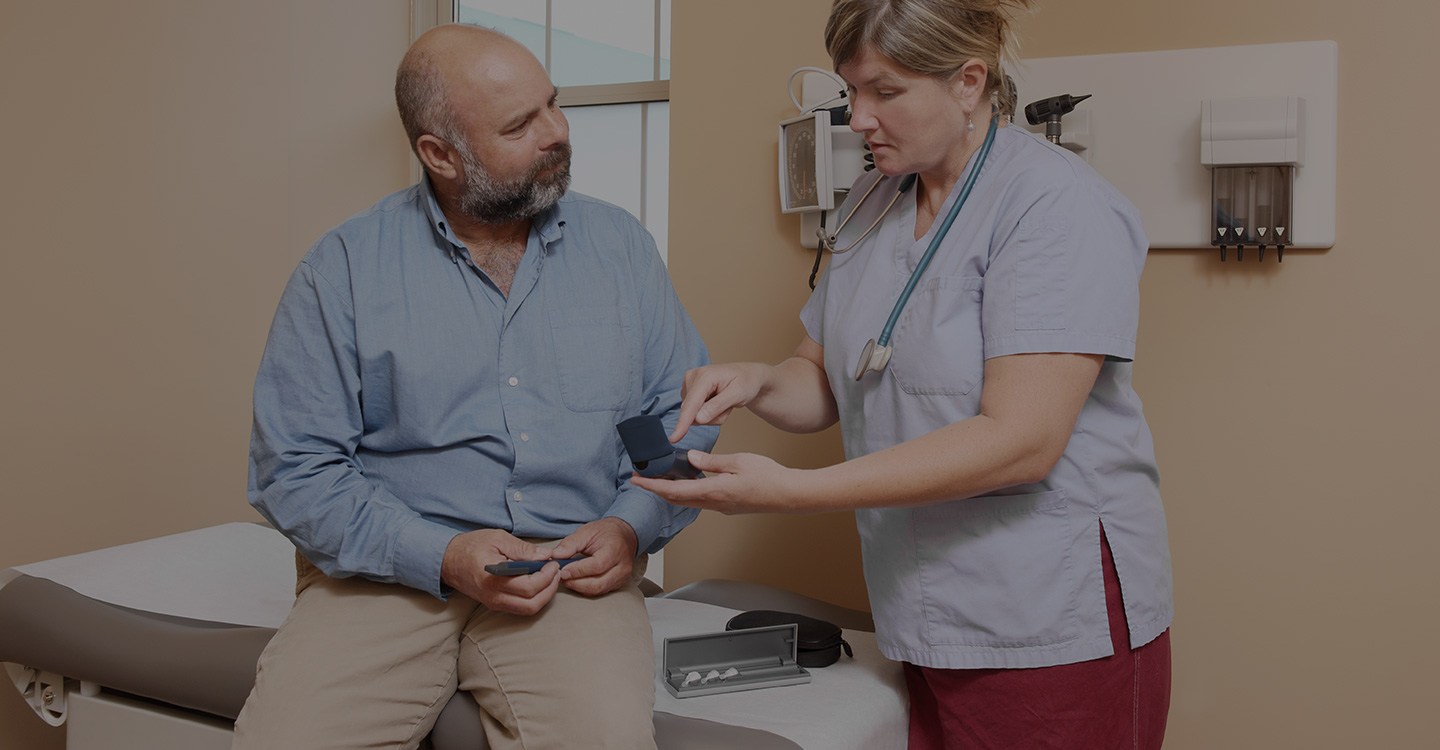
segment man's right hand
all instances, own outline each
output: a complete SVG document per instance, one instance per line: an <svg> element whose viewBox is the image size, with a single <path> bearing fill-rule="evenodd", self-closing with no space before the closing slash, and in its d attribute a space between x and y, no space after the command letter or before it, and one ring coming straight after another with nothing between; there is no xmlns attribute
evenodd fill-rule
<svg viewBox="0 0 1440 750"><path fill-rule="evenodd" d="M443 582L490 609L528 616L538 613L554 596L560 584L559 564L547 564L538 573L516 576L497 576L484 572L484 566L509 560L551 560L552 551L521 540L502 530L486 529L460 534L452 539L444 554L441 574Z"/></svg>

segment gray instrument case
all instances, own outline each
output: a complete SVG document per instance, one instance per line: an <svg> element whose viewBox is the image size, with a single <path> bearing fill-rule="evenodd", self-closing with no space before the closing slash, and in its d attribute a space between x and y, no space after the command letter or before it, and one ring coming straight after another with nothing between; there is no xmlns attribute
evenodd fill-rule
<svg viewBox="0 0 1440 750"><path fill-rule="evenodd" d="M812 675L797 663L798 626L793 624L737 630L710 634L665 638L662 649L662 667L666 689L678 698L808 683ZM731 670L736 672L729 676L722 676Z"/></svg>

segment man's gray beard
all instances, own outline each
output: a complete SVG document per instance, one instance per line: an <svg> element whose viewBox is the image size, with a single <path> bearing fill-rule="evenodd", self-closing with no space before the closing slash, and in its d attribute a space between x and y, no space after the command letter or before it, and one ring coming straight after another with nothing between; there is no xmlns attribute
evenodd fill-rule
<svg viewBox="0 0 1440 750"><path fill-rule="evenodd" d="M550 209L564 194L570 185L570 165L571 147L567 142L555 148L550 154L536 162L526 174L512 181L495 181L475 157L467 144L457 147L462 159L466 176L466 185L460 197L460 209L470 217L483 223L502 224L532 218ZM540 173L557 166L561 168L551 174L541 176Z"/></svg>

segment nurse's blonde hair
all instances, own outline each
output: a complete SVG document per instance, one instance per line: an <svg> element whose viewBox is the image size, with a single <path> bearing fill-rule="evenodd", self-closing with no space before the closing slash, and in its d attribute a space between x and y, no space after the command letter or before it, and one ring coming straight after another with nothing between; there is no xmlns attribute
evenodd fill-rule
<svg viewBox="0 0 1440 750"><path fill-rule="evenodd" d="M989 66L984 93L996 97L1001 113L1014 114L1015 99L1005 82L1005 70L1018 67L1018 42L1012 24L1019 15L1033 12L1036 0L835 0L825 30L825 45L836 69L856 57L867 47L911 71L949 82L970 58L978 58Z"/></svg>

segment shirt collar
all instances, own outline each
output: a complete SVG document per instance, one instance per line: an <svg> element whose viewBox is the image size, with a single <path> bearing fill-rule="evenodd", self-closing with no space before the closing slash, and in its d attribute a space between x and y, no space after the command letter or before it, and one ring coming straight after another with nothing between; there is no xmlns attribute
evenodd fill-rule
<svg viewBox="0 0 1440 750"><path fill-rule="evenodd" d="M532 223L532 233L538 235L542 247L548 252L550 245L563 237L563 228L567 225L568 204L568 193L553 206L545 212L535 217Z"/></svg>
<svg viewBox="0 0 1440 750"><path fill-rule="evenodd" d="M422 179L419 186L422 203L429 220L436 232L448 242L447 250L452 261L457 260L460 254L469 252L455 234L443 212L438 205L429 176L425 175ZM539 236L541 246L547 253L551 244L561 239L567 222L568 206L568 193L550 209L534 218L532 222L531 233Z"/></svg>
<svg viewBox="0 0 1440 750"><path fill-rule="evenodd" d="M419 184L419 192L422 205L429 221L439 236L443 238L447 244L446 249L451 260L456 261L460 253L465 252L465 247L455 234L443 212L438 205L430 179L428 175L423 176Z"/></svg>

